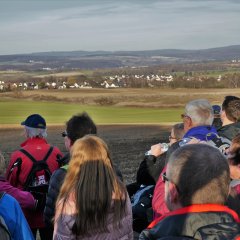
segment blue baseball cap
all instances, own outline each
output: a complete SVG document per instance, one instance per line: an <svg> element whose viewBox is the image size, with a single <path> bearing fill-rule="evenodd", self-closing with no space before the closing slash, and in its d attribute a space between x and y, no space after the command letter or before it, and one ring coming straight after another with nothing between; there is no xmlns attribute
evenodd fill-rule
<svg viewBox="0 0 240 240"><path fill-rule="evenodd" d="M221 110L221 106L217 105L212 105L212 107L214 114L220 114Z"/></svg>
<svg viewBox="0 0 240 240"><path fill-rule="evenodd" d="M46 123L45 119L40 115L38 114L34 114L29 116L28 116L26 120L21 123L21 125L27 126L28 127L35 128L46 129Z"/></svg>

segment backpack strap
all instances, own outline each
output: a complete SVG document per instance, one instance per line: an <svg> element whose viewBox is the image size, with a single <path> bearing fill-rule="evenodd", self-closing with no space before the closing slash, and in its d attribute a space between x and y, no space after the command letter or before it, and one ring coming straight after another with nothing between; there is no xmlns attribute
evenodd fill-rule
<svg viewBox="0 0 240 240"><path fill-rule="evenodd" d="M50 175L50 171L48 166L46 162L52 152L54 148L55 147L51 146L50 147L47 153L43 159L38 161L28 152L24 149L20 149L19 151L20 151L28 157L33 163L32 167L24 184L24 190L27 190L28 185L29 187L29 182L30 182L33 175L34 170L40 165L45 167L44 168L49 172Z"/></svg>
<svg viewBox="0 0 240 240"><path fill-rule="evenodd" d="M33 163L37 162L37 161L29 152L24 149L20 149L19 151L26 155ZM53 150L53 146L50 146L50 147L47 153L43 159L40 161L46 162Z"/></svg>

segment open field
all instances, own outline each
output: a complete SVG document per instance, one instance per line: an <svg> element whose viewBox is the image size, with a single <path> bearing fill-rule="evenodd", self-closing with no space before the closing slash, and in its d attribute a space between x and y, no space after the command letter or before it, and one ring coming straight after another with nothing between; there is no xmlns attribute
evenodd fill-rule
<svg viewBox="0 0 240 240"><path fill-rule="evenodd" d="M65 123L72 115L85 111L92 117L97 124L116 124L120 123L127 124L125 123L138 124L144 123L147 124L152 124L167 123L172 122L181 121L180 116L182 112L182 108L169 108L159 109L155 108L151 109L152 108L115 107L111 106L107 107L101 106L92 106L70 103L48 102L42 102L24 101L21 100L17 101L0 101L0 126L4 127L5 124L9 125L14 124L18 125L22 121L29 115L34 113L38 113L44 116L48 124L56 125Z"/></svg>
<svg viewBox="0 0 240 240"><path fill-rule="evenodd" d="M157 108L161 107L183 107L187 101L199 98L207 98L212 104L221 103L225 95L240 95L240 89L235 88L233 89L176 89L154 88L153 89L147 88L132 89L132 88L102 89L98 88L96 89L74 89L54 90L56 89L48 90L36 90L16 92L0 93L0 100L4 98L10 98L23 99L37 101L52 101L77 103L87 105L128 106Z"/></svg>
<svg viewBox="0 0 240 240"><path fill-rule="evenodd" d="M168 137L169 133L168 131L170 127L168 126L163 126L137 125L99 125L98 128L98 135L106 141L109 147L113 161L118 167L122 172L126 183L129 183L135 180L136 174L137 169L139 165L143 158L145 151L149 150L150 146L159 142L167 142ZM10 155L14 150L18 149L21 142L24 141L23 130L19 128L17 129L6 129L0 128L1 139L0 142L0 149L8 163ZM48 128L48 138L49 143L57 146L65 153L64 141L60 133L65 129L64 125L58 126Z"/></svg>
<svg viewBox="0 0 240 240"><path fill-rule="evenodd" d="M225 95L240 95L240 89L150 89L117 89L99 89L59 90L44 90L0 93L0 123L5 127L9 124L14 124L18 125L28 114L38 113L43 115L49 124L56 125L62 124L74 114L85 111L90 114L97 124L163 124L177 122L181 121L180 116L186 103L191 100L199 98L206 98L213 104L221 104Z"/></svg>

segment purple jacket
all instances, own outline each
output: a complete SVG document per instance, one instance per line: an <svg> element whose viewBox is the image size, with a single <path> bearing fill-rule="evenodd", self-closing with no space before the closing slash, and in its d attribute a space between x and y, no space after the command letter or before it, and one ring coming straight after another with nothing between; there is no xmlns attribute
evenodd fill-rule
<svg viewBox="0 0 240 240"><path fill-rule="evenodd" d="M31 193L24 191L12 186L4 177L0 176L0 191L5 192L13 197L17 200L20 205L22 209L34 209L35 207L36 201L32 195Z"/></svg>

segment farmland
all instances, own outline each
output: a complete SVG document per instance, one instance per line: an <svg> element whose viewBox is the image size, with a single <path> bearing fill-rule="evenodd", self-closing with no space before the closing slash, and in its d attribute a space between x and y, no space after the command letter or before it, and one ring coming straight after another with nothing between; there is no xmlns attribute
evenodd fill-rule
<svg viewBox="0 0 240 240"><path fill-rule="evenodd" d="M34 113L40 113L46 118L48 125L48 138L49 142L60 147L63 152L65 151L63 140L59 134L63 131L65 122L74 114L84 111L88 112L98 126L98 133L108 144L114 161L122 171L127 183L134 181L136 172L140 162L143 158L144 153L152 144L160 142L167 142L170 128L173 122L181 122L180 114L184 111L184 105L190 100L198 98L206 98L213 104L220 104L225 95L235 95L240 96L240 89L234 89L144 89L85 89L73 90L67 89L65 90L43 90L1 93L0 96L0 117L1 149L7 161L11 152L16 149L24 138L19 123L25 119L27 115Z"/></svg>
<svg viewBox="0 0 240 240"><path fill-rule="evenodd" d="M169 89L85 89L73 90L68 89L64 90L42 90L0 93L0 124L17 124L28 115L34 113L39 113L44 116L49 124L63 124L68 118L74 114L84 111L88 112L95 120L97 124L162 124L181 121L180 116L185 104L189 101L198 98L206 98L213 104L217 104L221 103L225 95L240 95L240 89L234 89Z"/></svg>

